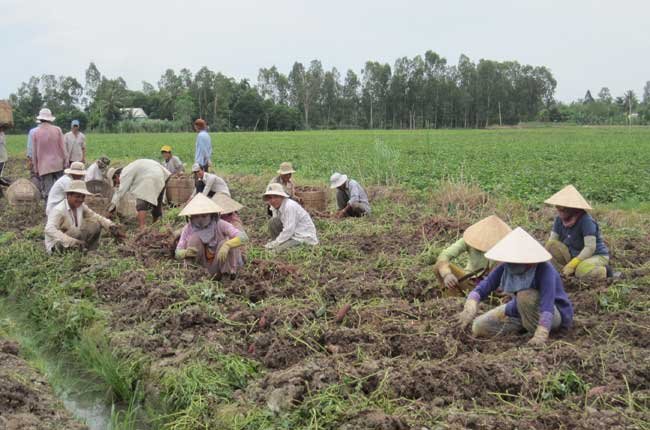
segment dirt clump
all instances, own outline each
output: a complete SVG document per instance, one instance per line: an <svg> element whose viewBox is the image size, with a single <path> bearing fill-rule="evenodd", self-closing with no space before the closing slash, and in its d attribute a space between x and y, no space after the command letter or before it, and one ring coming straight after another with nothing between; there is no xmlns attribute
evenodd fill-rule
<svg viewBox="0 0 650 430"><path fill-rule="evenodd" d="M346 423L339 428L342 430L409 430L411 427L404 421L400 418L386 414L382 411L378 410L365 410L353 416L348 418Z"/></svg>

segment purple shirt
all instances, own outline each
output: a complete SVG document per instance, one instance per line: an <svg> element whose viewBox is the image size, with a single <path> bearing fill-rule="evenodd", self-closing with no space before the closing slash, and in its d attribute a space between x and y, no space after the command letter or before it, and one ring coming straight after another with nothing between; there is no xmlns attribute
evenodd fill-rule
<svg viewBox="0 0 650 430"><path fill-rule="evenodd" d="M555 307L557 307L562 319L561 327L567 328L571 325L573 318L573 306L563 288L562 281L558 272L549 262L537 264L537 266L531 289L532 288L538 289L540 296L540 317L539 324L550 330ZM480 282L476 288L470 293L469 298L483 300L487 298L489 294L497 289L500 284L505 265L501 264L491 272L489 276ZM508 317L520 318L517 306L516 294L512 300L507 303L505 312Z"/></svg>
<svg viewBox="0 0 650 430"><path fill-rule="evenodd" d="M62 171L67 167L66 158L66 154L62 132L60 128L49 123L43 122L34 133L32 139L32 161L34 166L35 172L38 176L43 176L48 174Z"/></svg>
<svg viewBox="0 0 650 430"><path fill-rule="evenodd" d="M218 242L224 239L228 240L234 238L239 234L239 230L231 224L221 219L217 223L216 234L216 238ZM182 231L176 250L186 249L188 245L188 242L193 233L193 228L190 222L188 222Z"/></svg>

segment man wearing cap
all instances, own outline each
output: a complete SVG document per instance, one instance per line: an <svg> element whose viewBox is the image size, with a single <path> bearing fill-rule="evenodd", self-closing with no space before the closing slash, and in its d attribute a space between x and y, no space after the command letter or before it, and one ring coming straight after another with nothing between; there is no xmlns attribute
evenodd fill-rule
<svg viewBox="0 0 650 430"><path fill-rule="evenodd" d="M605 244L598 223L585 211L593 209L573 185L569 185L545 201L545 203L556 207L558 213L545 248L553 255L553 262L557 268L562 270L563 275L568 276L574 275L578 278L606 280L609 261L609 250Z"/></svg>
<svg viewBox="0 0 650 430"><path fill-rule="evenodd" d="M86 157L86 139L84 134L80 130L80 122L76 119L71 122L71 131L70 131L64 135L64 142L68 159L68 163L77 162L77 161L85 163Z"/></svg>
<svg viewBox="0 0 650 430"><path fill-rule="evenodd" d="M265 248L278 252L283 251L287 249L301 244L316 245L318 242L315 226L308 212L298 203L290 198L280 184L272 183L267 186L266 192L263 195L263 200L274 209L274 215L269 222L269 230L272 240L265 245Z"/></svg>
<svg viewBox="0 0 650 430"><path fill-rule="evenodd" d="M168 145L163 145L160 150L163 160L161 163L172 175L175 175L184 173L184 167L179 157L172 155L172 147Z"/></svg>
<svg viewBox="0 0 650 430"><path fill-rule="evenodd" d="M519 226L500 241L484 255L488 259L504 263L500 265L469 294L462 313L458 316L460 328L464 330L473 320L472 329L473 335L479 337L492 337L517 333L524 330L534 335L528 343L535 346L544 344L552 330L570 327L573 319L573 307L565 291L559 274L549 261L552 257L547 250ZM475 319L479 302L486 299L498 287L505 293L513 296L512 300L495 308Z"/></svg>
<svg viewBox="0 0 650 430"><path fill-rule="evenodd" d="M474 224L466 229L462 237L452 245L441 252L434 266L434 270L440 286L443 296L463 296L474 287L476 283L488 274L494 267L496 263L485 258L485 252L493 246L511 231L510 227L497 216L492 215ZM467 266L463 269L451 262L467 252L468 257Z"/></svg>
<svg viewBox="0 0 650 430"><path fill-rule="evenodd" d="M105 174L107 169L111 162L111 161L107 156L102 156L88 167L85 178L85 182L96 181L104 181L108 178Z"/></svg>
<svg viewBox="0 0 650 430"><path fill-rule="evenodd" d="M195 158L194 163L200 166L207 172L211 164L212 149L211 138L207 131L207 126L205 121L199 118L194 123L194 128L197 133L195 148Z"/></svg>
<svg viewBox="0 0 650 430"><path fill-rule="evenodd" d="M185 207L178 216L188 217L188 221L181 234L175 253L176 258L181 259L193 258L199 264L207 269L209 273L219 279L225 274L229 275L231 279L235 279L238 268L243 265L240 248L248 239L246 233L220 218L219 213L224 210L219 205L202 194L197 194Z"/></svg>
<svg viewBox="0 0 650 430"><path fill-rule="evenodd" d="M130 192L136 199L137 218L140 229L144 229L146 225L146 215L149 210L153 217L153 223L162 217L162 204L167 180L171 176L170 172L157 162L153 160L145 159L140 159L132 162L122 169L118 169L111 172L113 177L109 177L114 186L119 186L113 196L111 204L108 211L114 214L122 199Z"/></svg>
<svg viewBox="0 0 650 430"><path fill-rule="evenodd" d="M351 217L362 217L370 214L371 210L369 203L368 197L365 191L357 181L348 178L347 175L336 172L330 177L330 189L337 189L337 195L336 193L338 211L334 214L336 218Z"/></svg>
<svg viewBox="0 0 650 430"><path fill-rule="evenodd" d="M63 171L68 165L67 156L63 139L63 134L60 128L52 124L55 118L49 109L45 108L40 110L37 120L41 122L34 134L32 138L32 159L35 172L40 179L43 194L46 198L51 188L55 181L63 175Z"/></svg>
<svg viewBox="0 0 650 430"><path fill-rule="evenodd" d="M195 163L192 168L192 170L195 182L195 188L193 192L192 197L199 193L201 193L208 197L213 197L215 194L222 193L230 197L230 192L227 184L225 180L215 174L209 173L199 164Z"/></svg>
<svg viewBox="0 0 650 430"><path fill-rule="evenodd" d="M45 246L48 253L65 251L73 249L86 250L96 249L99 243L102 227L108 230L114 235L118 236L121 234L116 224L94 212L84 204L85 196L92 194L86 189L84 180L72 180L66 189L66 198L50 210L44 231L45 239Z"/></svg>
<svg viewBox="0 0 650 430"><path fill-rule="evenodd" d="M45 211L46 215L57 205L65 199L66 195L66 190L71 182L74 180L83 180L86 173L84 169L84 164L81 162L73 162L70 166L70 168L64 170L64 175L55 182L51 189L47 199L47 203Z"/></svg>

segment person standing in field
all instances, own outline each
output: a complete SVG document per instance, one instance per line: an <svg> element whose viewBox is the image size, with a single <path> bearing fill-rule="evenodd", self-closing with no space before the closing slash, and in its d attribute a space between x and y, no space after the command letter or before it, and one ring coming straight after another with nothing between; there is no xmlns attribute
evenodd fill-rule
<svg viewBox="0 0 650 430"><path fill-rule="evenodd" d="M510 227L497 216L493 215L478 222L467 228L459 240L441 252L434 267L434 271L440 286L443 296L463 296L470 290L496 266L496 262L486 259L484 254L511 231ZM464 269L451 262L466 253L468 257L467 264Z"/></svg>
<svg viewBox="0 0 650 430"><path fill-rule="evenodd" d="M265 245L265 248L277 252L281 252L292 247L298 246L302 244L314 245L318 245L318 240L315 226L308 212L297 202L289 198L289 195L285 192L280 184L272 183L267 186L266 192L263 195L263 200L274 209L274 215L269 222L269 232L272 240Z"/></svg>
<svg viewBox="0 0 650 430"><path fill-rule="evenodd" d="M66 196L66 190L71 182L74 180L83 180L86 174L85 167L82 162L72 162L69 168L64 170L64 175L56 181L52 187L48 196L45 212L47 216L52 209L52 208L64 200Z"/></svg>
<svg viewBox="0 0 650 430"><path fill-rule="evenodd" d="M212 145L210 136L207 131L207 126L205 121L199 118L194 123L194 128L197 133L195 148L195 156L194 163L199 164L205 172L209 172L209 168L212 164L211 158L212 156Z"/></svg>
<svg viewBox="0 0 650 430"><path fill-rule="evenodd" d="M547 341L550 331L570 327L573 319L573 306L564 289L560 275L549 261L552 257L549 252L522 228L518 227L500 241L485 254L485 258L502 263L468 295L463 312L457 317L462 331L472 322L472 334L477 337L494 337L518 333L524 330L534 335L527 343L532 346L542 345ZM484 300L499 287L505 293L512 296L512 300L495 308L475 319L480 301Z"/></svg>
<svg viewBox="0 0 650 430"><path fill-rule="evenodd" d="M361 186L357 181L348 178L347 175L336 172L330 178L330 188L338 190L336 194L338 211L334 214L336 218L351 217L361 217L371 214L371 209L366 191Z"/></svg>
<svg viewBox="0 0 650 430"><path fill-rule="evenodd" d="M111 161L108 157L102 156L97 160L89 166L87 170L85 178L84 178L86 182L95 181L105 181L109 178L106 175L108 166L110 165Z"/></svg>
<svg viewBox="0 0 650 430"><path fill-rule="evenodd" d="M9 186L9 182L2 177L5 164L8 160L8 153L6 147L6 140L4 130L5 132L6 124L0 124L0 185Z"/></svg>
<svg viewBox="0 0 650 430"><path fill-rule="evenodd" d="M206 172L204 168L196 162L191 169L194 176L195 184L195 188L191 197L194 197L196 194L201 193L208 197L213 197L215 194L220 193L230 196L230 192L226 181L222 178L214 174Z"/></svg>
<svg viewBox="0 0 650 430"><path fill-rule="evenodd" d="M53 184L63 175L63 171L68 165L65 147L63 138L63 134L60 128L52 124L55 119L49 108L41 109L37 118L41 122L37 129L34 133L32 139L32 151L33 163L36 175L40 178L43 195L46 199Z"/></svg>
<svg viewBox="0 0 650 430"><path fill-rule="evenodd" d="M38 125L29 130L27 139L26 148L26 158L27 168L30 173L30 179L33 184L42 192L42 188L40 180L36 174L34 167L33 160L33 136L37 129L38 129ZM40 124L40 120L36 120L36 124Z"/></svg>
<svg viewBox="0 0 650 430"><path fill-rule="evenodd" d="M76 119L71 122L71 131L70 131L64 135L64 142L68 159L68 163L77 162L81 162L85 164L86 156L86 139L84 134L80 130L80 122Z"/></svg>
<svg viewBox="0 0 650 430"><path fill-rule="evenodd" d="M546 204L554 205L558 213L545 248L551 253L556 268L561 269L563 274L568 277L574 275L578 278L603 280L607 278L607 270L609 262L609 250L605 244L598 224L586 211L592 209L589 204L573 185L569 185L545 201Z"/></svg>
<svg viewBox="0 0 650 430"><path fill-rule="evenodd" d="M163 145L160 150L163 161L160 163L173 175L175 175L184 173L184 166L179 157L172 155L172 147L168 145Z"/></svg>

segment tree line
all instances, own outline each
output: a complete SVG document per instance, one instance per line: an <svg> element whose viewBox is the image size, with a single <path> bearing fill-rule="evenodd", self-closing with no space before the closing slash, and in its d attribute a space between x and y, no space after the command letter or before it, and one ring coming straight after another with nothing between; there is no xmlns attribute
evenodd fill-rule
<svg viewBox="0 0 650 430"><path fill-rule="evenodd" d="M246 79L237 80L204 67L193 73L187 69L165 71L155 85L143 81L141 90L130 90L122 77L112 78L103 75L94 63L89 64L83 84L73 77L47 75L32 77L10 96L14 111L17 132L24 132L33 126L35 114L45 105L57 115L57 123L67 125L72 118L80 119L84 128L101 132L188 131L194 118L203 117L214 131L250 130L345 129L479 128L539 120L552 121L583 120L584 103L564 105L554 102L556 82L550 70L543 66L522 65L515 61L501 62L483 59L476 63L463 54L454 66L433 51L428 51L422 56L398 58L393 65L369 60L358 73L349 68L343 76L336 68L326 70L318 59L306 65L296 61L286 75L274 67L260 69L255 86ZM125 115L123 108L142 108L148 115L148 120L136 120Z"/></svg>

